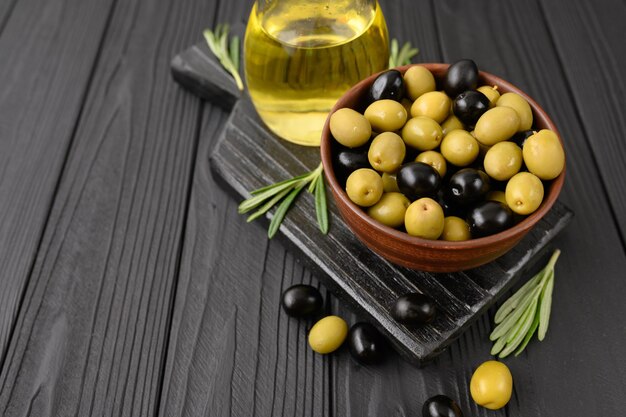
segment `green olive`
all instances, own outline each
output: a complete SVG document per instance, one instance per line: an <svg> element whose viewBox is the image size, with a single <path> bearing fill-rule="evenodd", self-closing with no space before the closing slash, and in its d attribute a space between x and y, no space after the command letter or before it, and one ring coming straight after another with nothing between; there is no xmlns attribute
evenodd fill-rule
<svg viewBox="0 0 626 417"><path fill-rule="evenodd" d="M446 160L441 153L434 151L426 151L421 153L416 157L415 162L422 162L430 165L438 171L439 175L443 178L446 174L447 168Z"/></svg>
<svg viewBox="0 0 626 417"><path fill-rule="evenodd" d="M369 148L368 155L368 159L370 164L375 170L383 172L394 172L400 167L405 157L406 150L404 142L400 136L393 132L383 132L374 138Z"/></svg>
<svg viewBox="0 0 626 417"><path fill-rule="evenodd" d="M463 124L454 114L450 114L446 119L441 125L444 136L448 134L450 131L460 129L464 129L464 125Z"/></svg>
<svg viewBox="0 0 626 417"><path fill-rule="evenodd" d="M478 141L485 145L492 145L501 141L506 140L513 136L518 130L520 122L520 118L515 110L509 107L500 107L496 106L483 114L476 123L474 131L474 135Z"/></svg>
<svg viewBox="0 0 626 417"><path fill-rule="evenodd" d="M523 148L523 159L529 171L538 177L543 180L550 180L556 178L563 170L565 163L565 156L563 148L559 139L555 132L547 129L543 129L528 138L524 143Z"/></svg>
<svg viewBox="0 0 626 417"><path fill-rule="evenodd" d="M392 192L388 193L384 193L379 201L374 205L368 208L367 212L369 216L383 224L390 227L396 228L400 226L404 223L404 218L407 207L410 205L410 201L402 194L398 192Z"/></svg>
<svg viewBox="0 0 626 417"><path fill-rule="evenodd" d="M331 353L332 352L339 348L346 338L348 331L347 323L341 318L337 316L327 316L318 321L311 329L309 333L308 340L311 349L318 353L323 354Z"/></svg>
<svg viewBox="0 0 626 417"><path fill-rule="evenodd" d="M392 192L398 192L400 191L396 180L396 176L397 175L384 172L383 172L382 176L383 186L383 190L385 193Z"/></svg>
<svg viewBox="0 0 626 417"><path fill-rule="evenodd" d="M444 218L444 224L443 231L439 239L447 241L462 241L469 240L471 237L470 233L469 226L464 220L458 217L454 216L449 216Z"/></svg>
<svg viewBox="0 0 626 417"><path fill-rule="evenodd" d="M490 103L490 107L494 107L495 106L497 101L500 97L500 93L498 91L498 87L494 85L495 86L490 86L486 85L478 88L477 91L481 92L482 93L489 99Z"/></svg>
<svg viewBox="0 0 626 417"><path fill-rule="evenodd" d="M441 144L441 152L445 159L456 166L466 166L470 164L475 160L479 153L479 145L476 139L471 134L464 130L453 130L445 136Z"/></svg>
<svg viewBox="0 0 626 417"><path fill-rule="evenodd" d="M403 105L395 100L384 99L375 101L369 105L365 111L364 115L371 125L374 130L378 132L391 131L395 131L401 128L405 123L407 119L407 112Z"/></svg>
<svg viewBox="0 0 626 417"><path fill-rule="evenodd" d="M491 177L499 181L504 181L509 179L520 170L522 163L522 151L514 142L503 141L492 146L486 153L483 163L486 173Z"/></svg>
<svg viewBox="0 0 626 417"><path fill-rule="evenodd" d="M402 129L402 138L407 145L422 151L434 149L438 147L443 137L443 133L440 125L431 118L421 116L409 119Z"/></svg>
<svg viewBox="0 0 626 417"><path fill-rule="evenodd" d="M361 114L350 108L341 108L331 115L329 124L332 135L342 145L352 148L364 145L369 139L372 133L370 124L366 118Z"/></svg>
<svg viewBox="0 0 626 417"><path fill-rule="evenodd" d="M513 381L511 373L508 367L501 362L495 361L486 361L477 368L471 377L470 386L470 392L473 399L476 403L490 410L496 410L505 406L509 401L512 395Z"/></svg>
<svg viewBox="0 0 626 417"><path fill-rule="evenodd" d="M404 222L408 234L426 239L437 240L442 233L444 225L444 215L443 210L439 204L434 200L428 197L424 197L417 200L410 205L406 210Z"/></svg>
<svg viewBox="0 0 626 417"><path fill-rule="evenodd" d="M435 79L431 72L426 68L420 65L416 65L409 68L404 75L404 80L407 93L411 100L415 100L420 96L428 92L434 91L436 87Z"/></svg>
<svg viewBox="0 0 626 417"><path fill-rule="evenodd" d="M383 184L381 176L374 170L367 168L360 168L351 173L346 182L346 191L351 201L360 206L365 207L371 206L377 203L381 197L383 192Z"/></svg>
<svg viewBox="0 0 626 417"><path fill-rule="evenodd" d="M533 121L533 116L531 108L528 102L521 96L515 93L510 92L501 95L496 104L497 107L503 106L513 108L518 114L520 121L518 131L523 131L531 129Z"/></svg>
<svg viewBox="0 0 626 417"><path fill-rule="evenodd" d="M438 91L432 91L423 94L415 100L411 108L411 116L413 117L424 116L432 119L439 123L443 122L447 118L450 111L451 101L449 97L445 93Z"/></svg>
<svg viewBox="0 0 626 417"><path fill-rule="evenodd" d="M543 184L539 178L533 174L528 172L520 172L513 176L508 182L506 186L505 195L507 204L516 214L526 215L530 214L537 210L543 200L544 192Z"/></svg>
<svg viewBox="0 0 626 417"><path fill-rule="evenodd" d="M506 200L505 194L503 191L495 190L494 191L490 191L486 196L486 200L491 201L496 201L501 203L507 205Z"/></svg>

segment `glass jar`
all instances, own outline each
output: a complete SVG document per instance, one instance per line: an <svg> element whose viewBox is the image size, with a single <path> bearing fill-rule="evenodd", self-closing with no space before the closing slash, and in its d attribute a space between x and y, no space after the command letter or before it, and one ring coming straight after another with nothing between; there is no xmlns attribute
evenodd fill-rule
<svg viewBox="0 0 626 417"><path fill-rule="evenodd" d="M244 44L245 75L248 89L256 110L269 129L285 140L303 145L319 146L322 128L329 111L339 97L353 85L363 78L387 68L389 56L387 27L379 5L376 0L257 0L252 10L247 27Z"/></svg>

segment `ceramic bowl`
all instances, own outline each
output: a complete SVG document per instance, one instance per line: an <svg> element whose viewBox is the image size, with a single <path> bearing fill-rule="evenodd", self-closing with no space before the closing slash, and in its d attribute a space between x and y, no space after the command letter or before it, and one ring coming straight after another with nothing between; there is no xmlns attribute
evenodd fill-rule
<svg viewBox="0 0 626 417"><path fill-rule="evenodd" d="M491 236L460 242L450 242L438 240L429 240L411 236L406 233L386 226L369 217L364 210L351 201L335 175L332 162L332 153L335 146L329 127L329 116L324 127L321 140L321 155L327 182L342 217L354 234L370 249L391 262L409 268L433 272L451 272L470 269L490 262L501 256L514 247L550 209L556 201L564 183L565 170L555 179L549 182L545 188L543 201L538 209L511 228ZM536 130L547 128L558 134L557 128L543 109L528 95L505 80L485 72L480 72L479 85L496 85L501 94L507 92L514 92L525 98L532 108ZM354 86L339 99L329 114L341 108L348 107L362 112L367 91L378 74L374 74ZM419 64L429 69L438 81L444 76L449 64ZM403 73L412 65L395 68Z"/></svg>

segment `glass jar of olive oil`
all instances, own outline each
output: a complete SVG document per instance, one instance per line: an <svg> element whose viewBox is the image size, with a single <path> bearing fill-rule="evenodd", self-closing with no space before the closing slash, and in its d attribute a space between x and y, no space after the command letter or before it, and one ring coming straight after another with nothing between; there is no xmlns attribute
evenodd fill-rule
<svg viewBox="0 0 626 417"><path fill-rule="evenodd" d="M302 145L319 146L321 133L327 114L338 98L354 84L373 73L386 69L388 65L388 35L385 21L377 0L256 0L248 22L244 44L245 75L249 92L256 109L263 120L272 131L284 139Z"/></svg>

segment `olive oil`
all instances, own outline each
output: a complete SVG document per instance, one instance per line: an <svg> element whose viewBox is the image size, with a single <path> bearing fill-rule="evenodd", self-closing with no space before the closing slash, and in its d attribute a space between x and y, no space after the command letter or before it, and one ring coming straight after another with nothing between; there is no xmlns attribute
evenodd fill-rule
<svg viewBox="0 0 626 417"><path fill-rule="evenodd" d="M296 0L279 2L264 1L270 6L259 10L256 3L250 15L244 43L245 74L249 93L260 116L271 130L286 140L303 145L318 146L322 129L329 111L339 97L353 85L363 78L387 68L389 56L387 28L381 11L376 1L352 0L317 1Z"/></svg>

